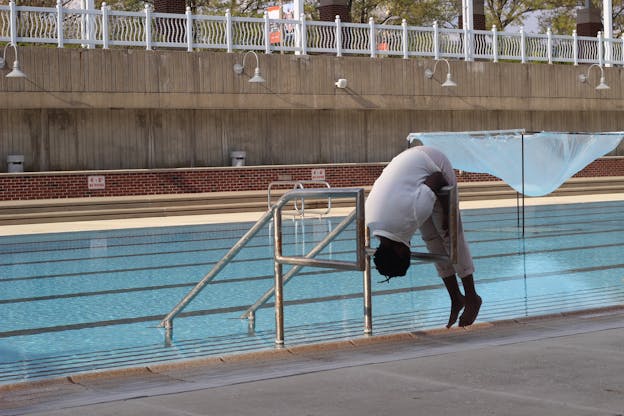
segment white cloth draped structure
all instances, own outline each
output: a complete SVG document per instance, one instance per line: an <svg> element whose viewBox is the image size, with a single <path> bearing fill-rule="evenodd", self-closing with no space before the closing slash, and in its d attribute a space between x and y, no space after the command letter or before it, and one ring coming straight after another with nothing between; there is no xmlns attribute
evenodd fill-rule
<svg viewBox="0 0 624 416"><path fill-rule="evenodd" d="M448 157L455 169L478 173L487 173L502 179L515 190L528 196L541 196L549 194L578 172L595 160L616 148L624 136L624 132L584 133L546 132L526 133L522 130L511 130L507 131L409 133L407 139L410 144L417 140L424 145L439 149ZM524 173L522 168L524 158Z"/></svg>

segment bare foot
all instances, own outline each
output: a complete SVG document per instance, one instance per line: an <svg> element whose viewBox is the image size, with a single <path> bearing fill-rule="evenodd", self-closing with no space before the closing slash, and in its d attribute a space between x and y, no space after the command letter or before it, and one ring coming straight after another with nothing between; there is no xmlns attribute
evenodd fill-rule
<svg viewBox="0 0 624 416"><path fill-rule="evenodd" d="M456 301L452 301L450 314L449 317L448 323L446 327L449 328L453 326L457 320L459 315L459 312L463 309L465 304L465 300L464 296L462 296Z"/></svg>
<svg viewBox="0 0 624 416"><path fill-rule="evenodd" d="M465 307L464 311L459 320L459 327L465 327L471 325L476 319L480 309L482 302L481 297L477 295L476 298L465 298Z"/></svg>

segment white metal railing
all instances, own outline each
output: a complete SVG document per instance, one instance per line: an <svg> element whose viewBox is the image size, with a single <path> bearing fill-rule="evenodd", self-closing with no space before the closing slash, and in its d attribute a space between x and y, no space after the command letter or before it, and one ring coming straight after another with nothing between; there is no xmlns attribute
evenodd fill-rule
<svg viewBox="0 0 624 416"><path fill-rule="evenodd" d="M600 32L597 37L580 37L574 33L570 36L553 35L550 30L545 34L527 34L521 29L517 32L500 32L496 30L473 30L440 28L436 23L431 27L408 26L404 20L401 25L377 25L371 17L369 23L344 23L338 18L334 21L307 21L303 14L299 20L269 19L267 12L263 18L235 17L228 10L224 16L193 15L189 8L185 15L177 14L154 13L148 4L142 12L114 11L104 3L100 9L87 10L63 8L60 0L54 8L19 6L12 0L7 5L0 5L0 42L10 42L14 44L54 44L60 47L79 45L86 48L141 47L150 50L154 48L181 48L191 51L199 49L214 49L227 51L246 50L289 52L304 55L308 53L330 53L340 55L398 56L406 59L413 56L475 60L563 63L613 65L624 65L624 37L606 40Z"/></svg>

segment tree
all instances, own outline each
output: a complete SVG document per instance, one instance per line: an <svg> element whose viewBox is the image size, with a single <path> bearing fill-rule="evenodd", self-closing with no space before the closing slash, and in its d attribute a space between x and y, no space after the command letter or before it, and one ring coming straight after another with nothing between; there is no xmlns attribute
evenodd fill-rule
<svg viewBox="0 0 624 416"><path fill-rule="evenodd" d="M550 1L548 7L544 9L542 14L539 19L540 26L545 30L550 27L554 33L570 35L576 27L576 13L579 3L575 0L560 0L558 1ZM619 37L623 34L624 20L624 3L620 2L614 2L612 13L613 25L613 37ZM599 8L602 14L602 10L603 3L599 0L593 0L592 3L595 7Z"/></svg>
<svg viewBox="0 0 624 416"><path fill-rule="evenodd" d="M551 1L521 0L520 1L512 0L485 0L486 18L486 25L489 27L495 25L498 30L503 30L510 25L522 26L526 18L529 14L543 9L548 4L553 2Z"/></svg>
<svg viewBox="0 0 624 416"><path fill-rule="evenodd" d="M431 26L435 20L442 26L456 26L457 18L459 14L459 9L456 1L451 0L351 0L351 8L352 18L354 22L358 21L362 23L367 22L370 17L374 18L376 22L385 23L399 24L401 19L405 19L409 25L414 25Z"/></svg>

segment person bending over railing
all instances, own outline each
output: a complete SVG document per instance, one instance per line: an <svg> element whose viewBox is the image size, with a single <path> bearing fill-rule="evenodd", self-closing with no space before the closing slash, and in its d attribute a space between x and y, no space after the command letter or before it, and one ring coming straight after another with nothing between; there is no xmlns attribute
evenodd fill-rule
<svg viewBox="0 0 624 416"><path fill-rule="evenodd" d="M448 255L449 238L448 219L448 201L440 200L447 196L439 195L441 188L448 185L456 185L457 181L453 168L445 155L438 150L428 146L419 146L408 149L393 158L373 185L365 204L366 224L369 228L372 236L376 236L380 243L374 254L374 262L379 273L387 277L386 281L397 276L404 276L409 268L411 256L410 239L418 229L430 253ZM459 210L457 207L457 265L447 260L436 260L435 264L438 274L442 279L451 299L451 309L447 329L455 324L461 311L464 310L459 320L459 327L469 326L474 322L479 312L482 301L475 288L473 275L474 267L470 251L464 236ZM456 274L461 278L464 294L460 291Z"/></svg>

